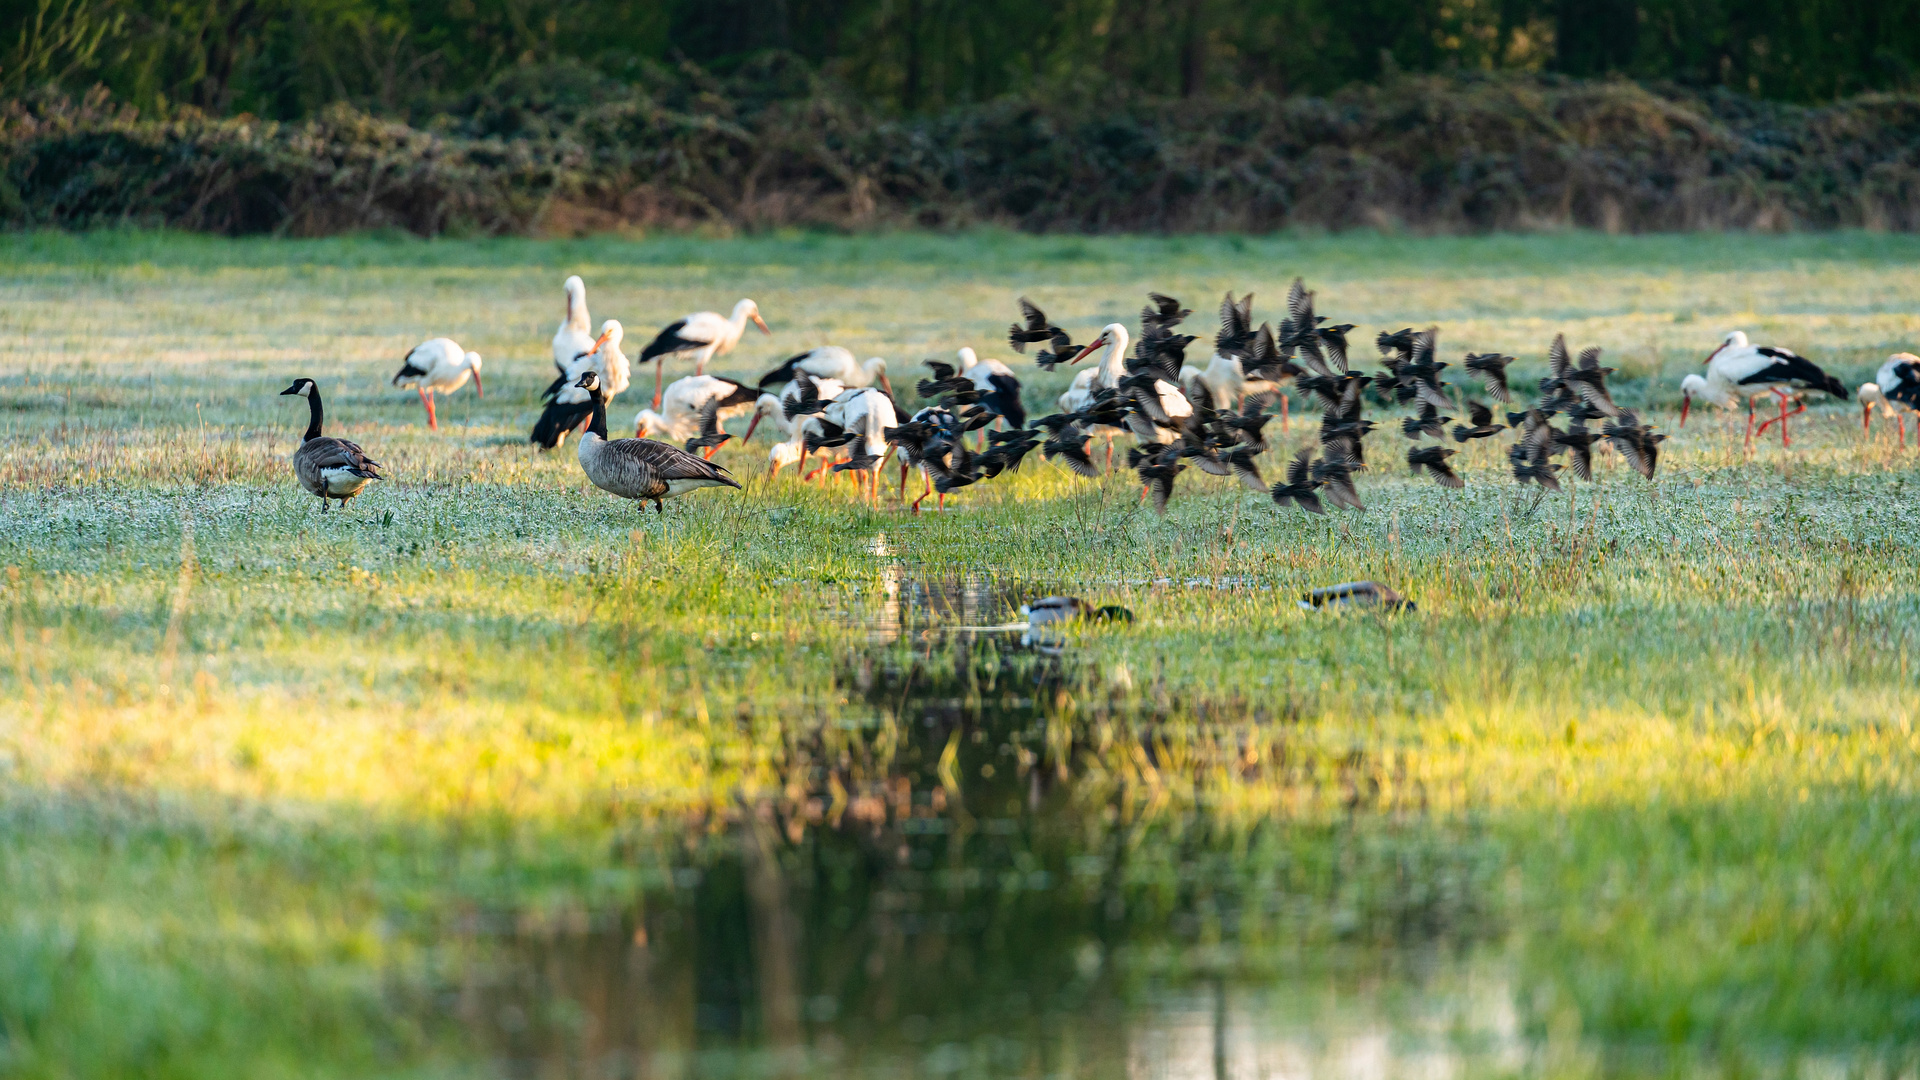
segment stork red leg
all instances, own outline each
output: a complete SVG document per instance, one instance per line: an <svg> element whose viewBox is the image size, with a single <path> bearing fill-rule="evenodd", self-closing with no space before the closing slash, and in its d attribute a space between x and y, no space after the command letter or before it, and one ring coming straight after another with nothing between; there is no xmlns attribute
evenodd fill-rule
<svg viewBox="0 0 1920 1080"><path fill-rule="evenodd" d="M1774 393L1779 403L1780 415L1760 424L1758 431L1764 433L1765 428L1776 422L1780 423L1782 431L1783 446L1790 446L1790 439L1787 422L1789 417L1805 411L1805 402L1799 402L1797 408L1790 413L1787 409L1788 395L1775 389Z"/></svg>
<svg viewBox="0 0 1920 1080"><path fill-rule="evenodd" d="M655 411L659 410L661 403L663 390L662 389L664 362L665 356L655 358L656 372L656 391L653 398L652 407Z"/></svg>
<svg viewBox="0 0 1920 1080"><path fill-rule="evenodd" d="M924 475L925 485L922 493L911 505L911 512L917 514L920 510L920 504L932 491L930 475Z"/></svg>
<svg viewBox="0 0 1920 1080"><path fill-rule="evenodd" d="M1748 421L1745 442L1746 447L1750 450L1754 429L1754 421L1755 419L1752 398L1750 397L1748 403Z"/></svg>
<svg viewBox="0 0 1920 1080"><path fill-rule="evenodd" d="M1280 396L1282 407L1282 428L1283 434L1290 430L1289 421L1289 401L1287 395L1283 393Z"/></svg>
<svg viewBox="0 0 1920 1080"><path fill-rule="evenodd" d="M429 419L429 426L431 430L437 430L437 419L432 398L428 395L423 387L416 387Z"/></svg>

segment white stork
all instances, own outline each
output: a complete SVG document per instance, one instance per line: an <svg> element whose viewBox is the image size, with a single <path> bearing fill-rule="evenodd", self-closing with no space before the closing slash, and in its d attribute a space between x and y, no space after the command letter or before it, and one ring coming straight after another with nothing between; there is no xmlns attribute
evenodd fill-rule
<svg viewBox="0 0 1920 1080"><path fill-rule="evenodd" d="M636 417L636 437L657 438L682 442L697 436L699 424L699 413L712 401L719 399L718 420L723 421L752 412L757 394L753 389L735 381L716 376L695 375L683 377L665 388L659 410L641 409Z"/></svg>
<svg viewBox="0 0 1920 1080"><path fill-rule="evenodd" d="M430 430L437 430L437 420L434 395L451 395L472 378L479 396L484 397L484 388L481 378L482 358L478 353L466 351L450 339L442 337L428 340L411 351L392 380L394 387L415 387L427 414Z"/></svg>
<svg viewBox="0 0 1920 1080"><path fill-rule="evenodd" d="M790 384L804 376L838 381L844 388L865 387L878 382L890 397L893 393L887 373L887 362L881 357L872 357L863 363L857 361L851 351L839 346L827 345L790 357L779 366L758 378L758 386L764 390L776 385Z"/></svg>
<svg viewBox="0 0 1920 1080"><path fill-rule="evenodd" d="M1021 398L1021 383L1009 366L996 358L980 359L972 347L962 347L957 352L961 375L971 381L982 396L980 403L1002 420L1006 426L1018 429L1025 427L1026 415ZM985 440L985 431L983 427L981 438Z"/></svg>
<svg viewBox="0 0 1920 1080"><path fill-rule="evenodd" d="M1920 357L1903 352L1892 354L1879 370L1874 380L1861 385L1858 394L1863 407L1863 431L1870 431L1870 420L1875 407L1894 419L1899 426L1900 444L1905 445L1905 415L1920 410ZM1917 441L1920 441L1920 424L1917 424Z"/></svg>
<svg viewBox="0 0 1920 1080"><path fill-rule="evenodd" d="M664 361L670 356L693 355L696 374L704 374L704 365L716 355L725 355L737 345L750 318L765 334L772 334L753 299L742 299L736 304L729 318L710 311L692 313L662 329L653 341L645 347L639 359L641 363L656 363L656 390L652 405L657 411L661 404Z"/></svg>
<svg viewBox="0 0 1920 1080"><path fill-rule="evenodd" d="M1062 412L1079 412L1091 404L1097 392L1108 389L1116 389L1120 380L1126 377L1125 354L1130 345L1130 333L1123 324L1114 323L1106 326L1103 331L1069 360L1069 364L1076 364L1097 349L1105 349L1100 362L1097 366L1078 372L1067 390L1058 397L1057 404ZM1089 428L1090 435L1105 436L1107 447L1106 466L1111 470L1113 439L1125 429L1101 425Z"/></svg>
<svg viewBox="0 0 1920 1080"><path fill-rule="evenodd" d="M569 360L566 373L552 383L544 395L546 405L529 439L548 450L562 443L568 433L590 421L593 407L592 392L579 385L581 375L590 370L597 374L594 388L605 402L630 386L630 362L620 348L623 337L623 326L618 320L609 319L604 322L601 335L583 353Z"/></svg>
<svg viewBox="0 0 1920 1080"><path fill-rule="evenodd" d="M1780 415L1760 424L1759 431L1777 421L1781 424L1783 446L1790 446L1787 418L1805 411L1804 401L1790 413L1786 405L1803 390L1821 390L1845 401L1849 396L1843 384L1812 362L1784 348L1751 345L1744 331L1728 332L1720 346L1705 359L1706 375L1689 374L1682 380L1683 404L1680 424L1684 425L1693 398L1700 397L1723 408L1732 408L1743 397L1748 405L1747 443L1755 433L1753 399L1770 392L1779 400Z"/></svg>
<svg viewBox="0 0 1920 1080"><path fill-rule="evenodd" d="M851 471L872 505L879 505L879 473L892 449L885 435L887 429L900 423L892 397L870 387L847 389L827 407L825 418L855 436L847 462L833 466L835 471Z"/></svg>
<svg viewBox="0 0 1920 1080"><path fill-rule="evenodd" d="M563 286L566 298L564 316L552 340L552 349L555 368L562 377L566 377L574 360L592 349L594 345L584 283L578 275L567 278Z"/></svg>

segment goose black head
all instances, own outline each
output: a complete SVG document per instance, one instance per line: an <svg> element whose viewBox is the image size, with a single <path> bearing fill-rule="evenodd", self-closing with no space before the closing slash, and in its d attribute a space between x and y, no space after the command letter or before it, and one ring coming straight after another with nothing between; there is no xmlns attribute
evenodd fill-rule
<svg viewBox="0 0 1920 1080"><path fill-rule="evenodd" d="M296 395L305 397L310 396L315 386L313 379L303 377L295 380L291 386L281 392L280 396Z"/></svg>
<svg viewBox="0 0 1920 1080"><path fill-rule="evenodd" d="M598 373L590 369L581 373L574 385L579 388L592 391L596 388L598 380Z"/></svg>

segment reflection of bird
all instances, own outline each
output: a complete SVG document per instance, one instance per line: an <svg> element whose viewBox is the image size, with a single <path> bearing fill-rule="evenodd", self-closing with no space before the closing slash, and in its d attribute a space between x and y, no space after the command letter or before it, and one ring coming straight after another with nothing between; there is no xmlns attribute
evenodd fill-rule
<svg viewBox="0 0 1920 1080"><path fill-rule="evenodd" d="M1134 616L1130 609L1117 605L1094 606L1081 598L1069 596L1048 596L1031 602L1018 609L1032 627L1078 620L1114 621L1133 622Z"/></svg>
<svg viewBox="0 0 1920 1080"><path fill-rule="evenodd" d="M438 430L434 396L452 394L464 385L471 376L479 396L484 397L484 389L481 377L482 359L479 353L463 350L458 344L447 338L435 338L415 347L404 360L402 368L393 376L392 386L416 388L428 416L430 429Z"/></svg>
<svg viewBox="0 0 1920 1080"><path fill-rule="evenodd" d="M694 312L663 328L643 350L639 359L641 363L656 362L656 389L653 406L659 409L664 365L667 357L689 355L695 360L695 374L704 374L704 364L714 356L727 354L738 344L749 318L766 334L772 334L753 299L742 299L735 306L730 317L710 311Z"/></svg>
<svg viewBox="0 0 1920 1080"><path fill-rule="evenodd" d="M367 456L360 446L350 441L322 435L323 409L320 391L312 378L297 378L280 396L303 396L309 401L310 422L292 459L296 478L302 488L322 499L323 514L328 508L328 499L338 499L343 510L348 501L359 494L370 480L384 479L379 472L380 465Z"/></svg>
<svg viewBox="0 0 1920 1080"><path fill-rule="evenodd" d="M1682 380L1683 403L1680 424L1684 426L1693 398L1701 398L1723 408L1732 408L1741 398L1747 402L1749 416L1746 438L1749 445L1755 432L1753 399L1771 392L1779 401L1780 415L1759 424L1759 433L1776 421L1780 423L1783 446L1790 445L1786 419L1805 410L1804 401L1790 413L1786 403L1804 390L1820 390L1844 401L1850 396L1842 383L1815 364L1783 348L1751 345L1744 331L1728 332L1721 345L1705 359L1706 375L1690 374Z"/></svg>
<svg viewBox="0 0 1920 1080"><path fill-rule="evenodd" d="M1895 353L1882 365L1873 381L1862 384L1858 392L1863 408L1863 431L1870 431L1870 421L1875 406L1894 418L1899 426L1900 444L1905 445L1905 415L1920 409L1920 358L1911 353Z"/></svg>
<svg viewBox="0 0 1920 1080"><path fill-rule="evenodd" d="M598 384L599 374L590 370L583 372L575 384L590 394L591 410L588 431L578 442L578 457L584 473L597 486L621 498L635 500L638 509L651 500L657 512L664 513L663 500L706 487L740 487L723 468L669 444L646 439L607 440L606 399Z"/></svg>
<svg viewBox="0 0 1920 1080"><path fill-rule="evenodd" d="M1376 606L1392 611L1416 611L1416 605L1391 587L1375 581L1355 581L1314 589L1304 596L1300 603L1303 609Z"/></svg>
<svg viewBox="0 0 1920 1080"><path fill-rule="evenodd" d="M1424 469L1440 486L1457 489L1464 487L1464 482L1447 463L1445 459L1459 452L1436 445L1415 447L1408 450L1407 461L1414 472L1418 473Z"/></svg>

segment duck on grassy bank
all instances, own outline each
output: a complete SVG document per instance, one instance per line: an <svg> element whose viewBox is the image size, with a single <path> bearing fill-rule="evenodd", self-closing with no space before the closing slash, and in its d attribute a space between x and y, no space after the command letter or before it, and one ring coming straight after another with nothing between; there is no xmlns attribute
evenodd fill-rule
<svg viewBox="0 0 1920 1080"><path fill-rule="evenodd" d="M328 510L329 500L338 499L344 511L348 501L360 493L370 480L382 479L379 463L373 460L353 441L323 436L323 406L320 391L313 379L301 377L280 394L305 397L309 405L310 421L292 461L296 478L303 489L321 498L323 513Z"/></svg>
<svg viewBox="0 0 1920 1080"><path fill-rule="evenodd" d="M706 487L741 488L724 468L668 444L646 439L607 440L606 399L599 387L599 373L589 370L582 373L575 385L589 395L591 413L587 432L579 441L577 454L584 473L597 486L621 498L634 500L640 509L650 500L658 513L664 513L663 500Z"/></svg>
<svg viewBox="0 0 1920 1080"><path fill-rule="evenodd" d="M1108 605L1096 607L1084 599L1072 596L1056 595L1040 598L1020 607L1018 611L1027 621L1030 628L1081 620L1134 622L1135 615L1128 609L1119 605Z"/></svg>
<svg viewBox="0 0 1920 1080"><path fill-rule="evenodd" d="M430 430L437 430L437 420L434 395L449 395L461 388L471 378L480 397L484 398L484 386L481 378L482 358L477 352L465 351L455 341L442 337L429 340L414 348L405 359L401 368L392 378L392 385L403 388L411 387L417 390L428 417Z"/></svg>
<svg viewBox="0 0 1920 1080"><path fill-rule="evenodd" d="M1417 606L1396 590L1382 583L1370 581L1349 582L1313 589L1300 600L1299 605L1304 610L1337 609L1349 607L1376 607L1390 611L1416 611Z"/></svg>

